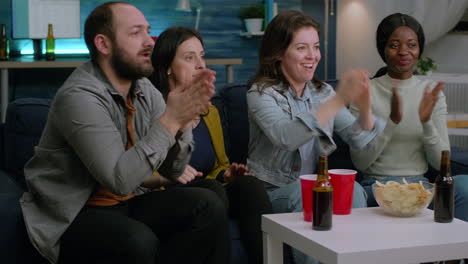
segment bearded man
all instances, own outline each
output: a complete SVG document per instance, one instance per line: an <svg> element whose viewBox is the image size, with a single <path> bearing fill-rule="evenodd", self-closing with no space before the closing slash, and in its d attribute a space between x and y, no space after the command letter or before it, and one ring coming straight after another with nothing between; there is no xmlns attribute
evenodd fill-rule
<svg viewBox="0 0 468 264"><path fill-rule="evenodd" d="M182 87L168 94L167 106L159 91L145 78L153 72L151 58L154 42L150 35L150 26L142 13L134 6L124 2L109 2L95 8L85 21L84 36L92 59L76 69L58 91L51 106L46 126L34 155L24 168L28 189L21 198L21 205L30 240L36 249L52 263L137 263L141 264L160 263L229 263L229 244L226 209L213 191L199 188L174 188L170 190L149 192L137 196L134 191L141 186L154 187L157 171L176 182L189 160L193 146L191 129L186 129L192 120L207 110L214 92L214 72L206 70L196 78L205 79L203 88ZM214 241L227 241L220 244Z"/></svg>

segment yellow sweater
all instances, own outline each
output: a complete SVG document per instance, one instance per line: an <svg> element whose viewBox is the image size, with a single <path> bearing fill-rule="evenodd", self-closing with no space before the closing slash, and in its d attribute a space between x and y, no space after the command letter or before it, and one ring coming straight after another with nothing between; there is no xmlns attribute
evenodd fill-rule
<svg viewBox="0 0 468 264"><path fill-rule="evenodd" d="M220 172L220 171L228 169L230 165L230 163L225 150L224 138L222 126L218 110L214 105L209 108L209 112L206 116L202 117L206 124L210 134L211 140L213 144L216 156L216 158L214 166L210 173L205 178L211 179L215 179Z"/></svg>

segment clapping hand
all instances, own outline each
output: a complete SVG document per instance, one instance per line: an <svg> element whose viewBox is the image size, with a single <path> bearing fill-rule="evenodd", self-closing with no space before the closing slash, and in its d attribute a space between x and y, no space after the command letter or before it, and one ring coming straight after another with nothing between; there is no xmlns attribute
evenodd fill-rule
<svg viewBox="0 0 468 264"><path fill-rule="evenodd" d="M439 97L439 95L441 91L444 87L444 83L440 82L438 82L436 86L432 89L432 92L427 86L425 89L419 107L419 113L420 121L423 123L427 122L430 119L436 103Z"/></svg>
<svg viewBox="0 0 468 264"><path fill-rule="evenodd" d="M372 100L370 84L369 79L369 74L366 70L355 69L357 70L352 70L346 73L345 74L340 82L343 82L343 87L339 87L339 90L337 92L338 96L342 99L345 104L351 103L359 110L360 114L360 124L363 129L369 131L373 129L375 124L375 120L372 114Z"/></svg>
<svg viewBox="0 0 468 264"><path fill-rule="evenodd" d="M352 103L356 105L359 109L362 108L370 107L370 96L369 79L369 74L367 71L359 69L353 69L345 73L339 83L339 87L337 89L337 94L343 101L346 105Z"/></svg>
<svg viewBox="0 0 468 264"><path fill-rule="evenodd" d="M401 99L398 93L398 91L396 87L393 87L392 89L391 108L390 119L391 119L393 123L398 124L400 123L403 117Z"/></svg>
<svg viewBox="0 0 468 264"><path fill-rule="evenodd" d="M196 118L201 114L207 111L211 104L211 99L215 92L214 81L215 83L215 72L208 69L198 71L197 75L191 76L191 82L182 82L185 84L176 85L173 78L169 78L169 83L171 90L168 95L165 115L174 122L177 129L186 128L190 122Z"/></svg>
<svg viewBox="0 0 468 264"><path fill-rule="evenodd" d="M354 99L353 103L359 110L361 114L368 114L371 110L372 100L369 80L367 77L361 81L361 87L359 96L358 96Z"/></svg>

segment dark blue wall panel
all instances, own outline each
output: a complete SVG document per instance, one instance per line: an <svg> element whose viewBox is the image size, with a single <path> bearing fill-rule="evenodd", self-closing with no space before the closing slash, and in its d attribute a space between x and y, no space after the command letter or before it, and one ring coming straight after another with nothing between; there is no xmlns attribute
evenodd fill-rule
<svg viewBox="0 0 468 264"><path fill-rule="evenodd" d="M240 36L241 32L245 30L243 23L238 17L239 10L243 6L263 2L254 0L207 0L191 1L193 12L175 11L176 1L155 0L151 1L143 0L134 0L129 2L135 5L144 13L152 28L152 34L159 35L165 28L176 25L189 26L194 26L196 14L195 9L199 3L202 8L199 30L204 38L207 57L226 58L243 58L243 64L234 66L234 76L236 82L246 82L252 77L256 70L258 59L257 53L261 37L245 38ZM54 75L49 71L41 72L40 70L32 71L15 70L10 80L15 89L15 95L20 98L29 94L37 95L39 92L30 92L30 89L36 88L34 83L23 81L27 79L41 79L47 72L47 79L54 78L60 81L64 79L63 74L69 74L70 70L58 71ZM299 10L304 10L322 23L323 15L323 0L279 0L278 5L278 11L290 9ZM11 4L9 0L0 0L0 23L6 23L8 32L11 32ZM90 12L97 6L108 1L100 0L81 0L80 4L82 25ZM330 20L330 44L329 75L335 72L334 60L335 22ZM42 84L40 90L46 90L44 96L49 97L59 85L57 81L52 81L50 87L46 89L48 81L37 81ZM223 65L210 67L217 71L217 86L219 87L225 84L225 74ZM12 40L11 46L13 51L32 44L30 40ZM57 49L62 45L84 45L83 39L66 40L57 40ZM323 69L319 68L318 72L319 76L323 74Z"/></svg>

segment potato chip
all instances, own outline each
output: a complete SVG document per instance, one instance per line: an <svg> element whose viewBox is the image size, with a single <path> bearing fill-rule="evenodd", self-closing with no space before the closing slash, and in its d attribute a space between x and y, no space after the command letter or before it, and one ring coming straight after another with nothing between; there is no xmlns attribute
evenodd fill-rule
<svg viewBox="0 0 468 264"><path fill-rule="evenodd" d="M423 184L431 185L428 183L424 183L421 181L417 183L408 183L404 177L401 183L394 181L389 181L384 184L378 181L375 182L374 193L375 198L378 203L385 211L402 216L410 216L419 212L428 205L431 200L433 195L432 191L425 188Z"/></svg>

